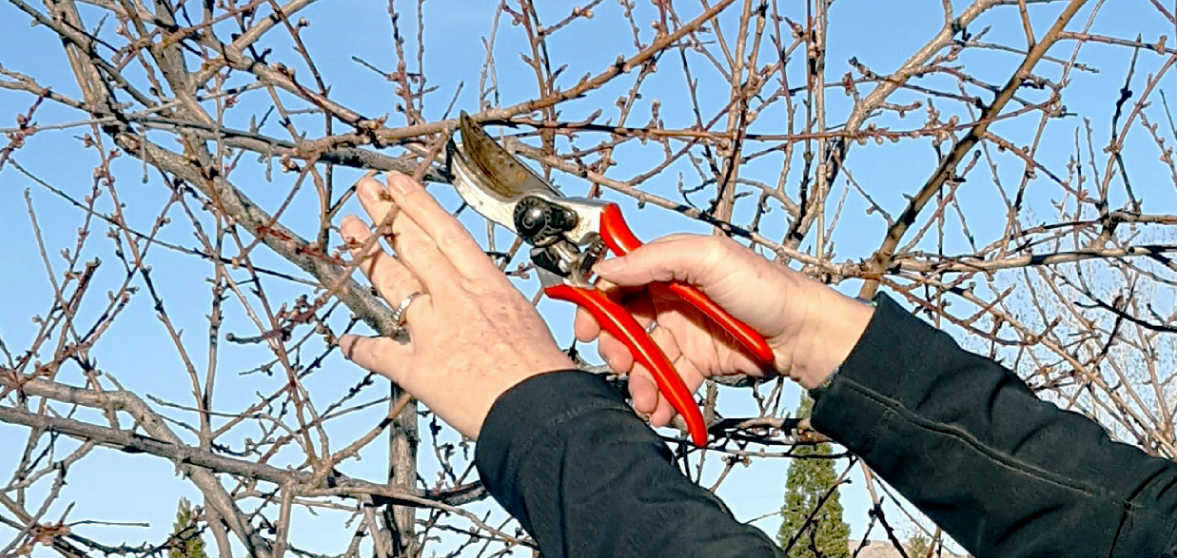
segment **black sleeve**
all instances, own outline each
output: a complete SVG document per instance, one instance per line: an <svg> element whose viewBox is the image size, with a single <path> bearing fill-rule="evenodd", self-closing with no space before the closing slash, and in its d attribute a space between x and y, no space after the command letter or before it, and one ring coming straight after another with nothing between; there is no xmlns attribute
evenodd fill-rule
<svg viewBox="0 0 1177 558"><path fill-rule="evenodd" d="M619 392L596 375L568 370L532 377L502 394L493 406L482 427L476 449L476 465L488 490L535 539L546 556L780 556L780 549L757 528L737 522L718 498L689 480L673 466L668 448L649 427L636 417Z"/></svg>
<svg viewBox="0 0 1177 558"><path fill-rule="evenodd" d="M1064 411L1037 398L1017 376L989 359L961 350L947 334L937 331L884 296L862 338L828 386L819 390L812 420L814 427L862 457L873 469L975 556L1173 556L1177 551L1177 463L1149 456L1136 447L1111 441L1099 425L1077 413Z"/></svg>

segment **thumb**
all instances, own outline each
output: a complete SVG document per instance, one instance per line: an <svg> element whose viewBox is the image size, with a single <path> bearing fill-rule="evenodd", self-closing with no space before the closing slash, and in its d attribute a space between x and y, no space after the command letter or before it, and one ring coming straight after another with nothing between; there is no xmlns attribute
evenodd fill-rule
<svg viewBox="0 0 1177 558"><path fill-rule="evenodd" d="M339 341L339 347L344 357L358 365L373 372L380 374L399 384L403 376L401 372L409 369L408 362L412 355L412 349L410 344L400 342L388 337L363 337L349 334L341 337Z"/></svg>
<svg viewBox="0 0 1177 558"><path fill-rule="evenodd" d="M627 287L644 285L653 282L681 281L701 285L708 274L715 268L707 254L713 251L710 238L696 235L674 235L651 242L638 248L623 256L600 262L594 266L594 271L602 278L618 285Z"/></svg>

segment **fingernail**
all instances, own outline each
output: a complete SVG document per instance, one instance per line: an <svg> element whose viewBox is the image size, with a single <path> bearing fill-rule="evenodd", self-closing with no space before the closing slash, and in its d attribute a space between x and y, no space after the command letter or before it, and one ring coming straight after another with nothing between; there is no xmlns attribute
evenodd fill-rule
<svg viewBox="0 0 1177 558"><path fill-rule="evenodd" d="M405 180L405 175L394 171L388 171L385 175L385 181L388 182L388 186L395 192L402 194L407 191L405 182L410 182L413 180Z"/></svg>
<svg viewBox="0 0 1177 558"><path fill-rule="evenodd" d="M372 170L367 172L352 185L358 190L360 189L360 185L364 183L366 180L373 179L378 173L378 171Z"/></svg>
<svg viewBox="0 0 1177 558"><path fill-rule="evenodd" d="M399 194L404 194L408 193L410 189L416 186L415 182L409 177L401 173L393 171L390 171L387 176L389 185Z"/></svg>
<svg viewBox="0 0 1177 558"><path fill-rule="evenodd" d="M337 342L342 355L349 360L352 358L352 350L355 344L356 336L352 334L345 334L338 339Z"/></svg>
<svg viewBox="0 0 1177 558"><path fill-rule="evenodd" d="M369 177L365 176L355 183L355 191L358 197L362 200L371 200L373 197L373 193L374 189ZM378 187L374 188L377 192L383 189Z"/></svg>
<svg viewBox="0 0 1177 558"><path fill-rule="evenodd" d="M354 184L355 186L367 179L375 177L379 171L375 170L369 170L362 175L359 179L358 178Z"/></svg>
<svg viewBox="0 0 1177 558"><path fill-rule="evenodd" d="M346 243L350 244L356 241L356 236L347 230L350 226L350 222L358 219L352 215L346 215L340 223L339 232L341 237Z"/></svg>

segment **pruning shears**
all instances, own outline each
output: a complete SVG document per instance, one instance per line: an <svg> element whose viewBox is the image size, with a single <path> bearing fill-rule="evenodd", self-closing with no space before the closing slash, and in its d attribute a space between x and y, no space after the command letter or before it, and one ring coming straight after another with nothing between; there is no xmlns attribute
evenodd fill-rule
<svg viewBox="0 0 1177 558"><path fill-rule="evenodd" d="M514 232L531 247L530 255L546 295L554 299L569 301L587 310L603 328L626 346L636 361L650 371L661 393L684 419L694 445L706 445L707 433L700 409L669 359L627 310L593 285L592 267L608 249L621 256L643 245L626 224L618 205L600 200L565 196L490 137L480 126L463 111L460 118L461 145L451 139L447 144L447 165L455 188L465 202L483 216ZM773 361L772 351L763 337L748 325L734 318L695 287L679 282L665 284L669 291L719 325L762 367L770 367Z"/></svg>

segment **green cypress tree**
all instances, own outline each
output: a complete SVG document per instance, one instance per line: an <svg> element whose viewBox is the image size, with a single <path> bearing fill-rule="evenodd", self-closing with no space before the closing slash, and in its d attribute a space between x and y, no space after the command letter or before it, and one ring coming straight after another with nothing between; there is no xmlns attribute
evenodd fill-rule
<svg viewBox="0 0 1177 558"><path fill-rule="evenodd" d="M930 539L920 532L916 531L908 538L905 544L905 550L908 556L914 558L922 558L931 554L932 550L932 543Z"/></svg>
<svg viewBox="0 0 1177 558"><path fill-rule="evenodd" d="M779 544L784 548L794 536L798 539L788 551L790 556L813 558L820 557L840 557L849 555L849 526L842 519L843 509L840 503L837 487L826 499L827 494L837 481L833 459L807 458L792 459L787 475L785 501L781 511L783 519L778 535ZM794 455L831 455L831 449L828 444L798 447ZM803 417L811 414L813 401L805 394L795 416ZM825 499L813 522L806 525L806 521L824 497ZM797 534L804 525L805 531Z"/></svg>
<svg viewBox="0 0 1177 558"><path fill-rule="evenodd" d="M169 558L208 558L204 548L204 543L200 535L201 531L198 518L187 498L181 498L178 505L177 515L171 538L168 544Z"/></svg>

